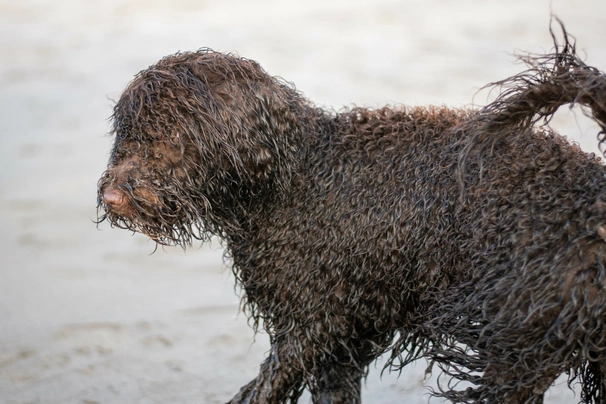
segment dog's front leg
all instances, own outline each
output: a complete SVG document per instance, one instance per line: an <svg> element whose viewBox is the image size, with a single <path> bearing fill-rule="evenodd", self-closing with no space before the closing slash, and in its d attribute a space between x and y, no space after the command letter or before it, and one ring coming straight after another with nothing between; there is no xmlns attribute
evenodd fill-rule
<svg viewBox="0 0 606 404"><path fill-rule="evenodd" d="M273 343L270 356L261 364L259 375L249 383L241 388L237 395L228 404L274 404L285 403L288 399L292 403L296 403L302 391L303 379L303 371L297 366L293 366L293 361L296 359L289 355L292 351L281 348L278 343Z"/></svg>
<svg viewBox="0 0 606 404"><path fill-rule="evenodd" d="M362 371L350 367L336 366L325 366L322 370L318 380L317 391L313 391L312 399L314 404L361 404L361 387Z"/></svg>

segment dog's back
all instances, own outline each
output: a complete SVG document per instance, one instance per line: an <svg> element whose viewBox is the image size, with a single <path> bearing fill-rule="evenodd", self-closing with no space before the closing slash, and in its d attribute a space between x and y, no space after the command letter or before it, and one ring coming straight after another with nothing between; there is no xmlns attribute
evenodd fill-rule
<svg viewBox="0 0 606 404"><path fill-rule="evenodd" d="M587 67L565 49L535 68L536 83L525 82L531 73L510 82L520 91L508 93L480 112L445 108L355 109L337 114L326 130L307 142L302 150L302 162L288 198L260 221L258 236L249 240L233 255L250 303L268 315L270 333L287 334L294 324L309 324L303 330L306 344L289 347L314 352L319 363L355 362L361 369L383 351L392 348L392 364L405 363L427 354L458 378L475 384L477 388L460 392L447 390L442 393L454 401L527 402L538 399L565 367L589 379L599 373L604 360L595 357L602 348L603 324L591 311L606 313L606 296L603 285L606 250L606 171L600 159L581 150L547 128L533 129L536 112L547 116L564 103L582 99L584 84L606 83L602 74ZM587 382L584 396L587 402L602 394L602 387ZM592 97L590 104L598 118L606 105ZM542 80L550 75L548 68L556 71L562 81ZM480 369L484 376L478 380L474 373Z"/></svg>

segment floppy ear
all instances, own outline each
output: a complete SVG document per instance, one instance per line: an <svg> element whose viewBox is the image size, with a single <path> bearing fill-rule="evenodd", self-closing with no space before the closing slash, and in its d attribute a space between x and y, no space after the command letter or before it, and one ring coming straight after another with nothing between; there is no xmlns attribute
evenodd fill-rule
<svg viewBox="0 0 606 404"><path fill-rule="evenodd" d="M276 189L285 187L290 181L291 174L295 168L296 154L299 150L301 138L301 117L296 112L299 107L296 102L292 104L285 102L276 94L266 94L270 92L264 89L262 94L251 94L247 97L243 97L242 102L238 106L243 116L239 133L233 134L238 138L235 145L249 180L256 191L266 188Z"/></svg>

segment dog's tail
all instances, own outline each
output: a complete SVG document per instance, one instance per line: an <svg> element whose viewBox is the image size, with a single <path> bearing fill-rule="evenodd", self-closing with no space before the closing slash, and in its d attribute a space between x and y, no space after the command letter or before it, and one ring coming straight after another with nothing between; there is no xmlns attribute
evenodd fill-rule
<svg viewBox="0 0 606 404"><path fill-rule="evenodd" d="M576 53L574 38L567 33L563 24L557 17L553 17L560 25L564 38L564 45L559 44L551 26L550 30L555 47L554 53L543 55L528 55L519 57L528 66L528 70L510 78L490 84L485 87L497 87L503 90L495 101L484 107L468 121L457 128L470 134L469 141L462 150L459 160L459 182L461 186L461 196L463 196L466 166L471 154L482 156L488 150L498 141L519 130L526 130L542 119L547 123L559 107L565 104L582 105L584 113L596 121L601 129L597 136L602 154L606 143L606 75L599 70L584 63Z"/></svg>

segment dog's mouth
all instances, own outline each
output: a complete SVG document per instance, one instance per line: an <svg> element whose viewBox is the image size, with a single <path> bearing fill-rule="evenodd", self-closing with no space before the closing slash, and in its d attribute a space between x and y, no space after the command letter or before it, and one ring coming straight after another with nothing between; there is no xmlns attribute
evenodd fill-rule
<svg viewBox="0 0 606 404"><path fill-rule="evenodd" d="M136 189L126 186L119 186L101 183L98 191L97 224L107 220L113 227L125 229L144 234L157 243L163 245L176 245L184 247L191 245L193 240L205 240L209 238L198 218L196 212L188 208L191 204L176 195L160 195L153 188L141 187Z"/></svg>
<svg viewBox="0 0 606 404"><path fill-rule="evenodd" d="M100 184L98 194L98 218L98 223L107 220L113 226L144 234L160 244L176 244L171 229L174 224L174 218L166 214L161 214L161 204L156 194L144 187L134 189L127 185L118 186L113 184Z"/></svg>

